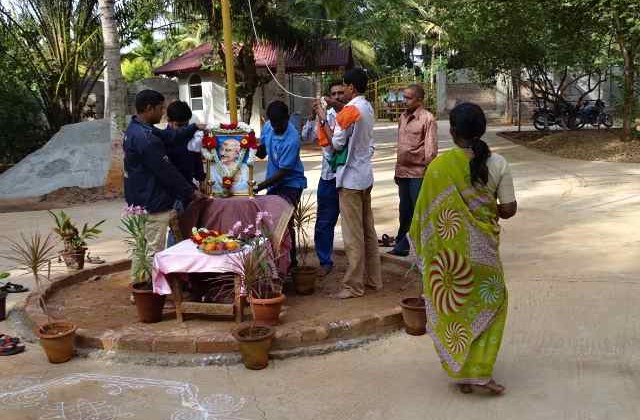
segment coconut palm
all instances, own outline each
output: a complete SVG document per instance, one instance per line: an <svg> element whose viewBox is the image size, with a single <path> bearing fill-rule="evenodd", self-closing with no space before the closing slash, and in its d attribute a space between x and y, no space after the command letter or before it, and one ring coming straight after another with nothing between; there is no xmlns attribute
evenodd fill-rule
<svg viewBox="0 0 640 420"><path fill-rule="evenodd" d="M9 61L18 68L22 69L25 77L34 89L30 89L41 108L51 131L56 132L62 125L79 121L88 97L103 70L101 35L97 10L97 0L6 0L0 3L0 32L10 40L11 48L0 49L0 59Z"/></svg>

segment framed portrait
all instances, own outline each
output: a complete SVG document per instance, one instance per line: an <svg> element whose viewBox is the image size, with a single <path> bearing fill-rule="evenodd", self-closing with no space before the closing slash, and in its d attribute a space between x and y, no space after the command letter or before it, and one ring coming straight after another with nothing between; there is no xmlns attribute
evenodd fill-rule
<svg viewBox="0 0 640 420"><path fill-rule="evenodd" d="M210 194L223 197L232 196L252 196L251 191L253 184L253 166L257 144L254 132L244 133L225 133L213 132L203 137L203 155L208 162L207 177L207 182Z"/></svg>

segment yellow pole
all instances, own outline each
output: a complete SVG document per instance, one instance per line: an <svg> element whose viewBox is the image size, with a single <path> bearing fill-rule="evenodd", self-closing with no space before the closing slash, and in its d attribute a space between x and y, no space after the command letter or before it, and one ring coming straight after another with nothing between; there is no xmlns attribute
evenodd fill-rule
<svg viewBox="0 0 640 420"><path fill-rule="evenodd" d="M232 123L238 123L238 117L236 99L236 87L234 67L234 61L232 39L232 32L230 6L229 0L221 0L221 6L223 30L223 34L225 55L225 63L227 83L230 118Z"/></svg>

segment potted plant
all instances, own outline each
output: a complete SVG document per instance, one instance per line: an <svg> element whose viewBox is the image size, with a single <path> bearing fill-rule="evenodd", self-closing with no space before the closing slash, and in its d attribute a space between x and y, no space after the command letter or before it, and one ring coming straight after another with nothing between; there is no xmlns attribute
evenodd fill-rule
<svg viewBox="0 0 640 420"><path fill-rule="evenodd" d="M140 321L146 323L155 323L162 320L162 313L166 297L154 293L151 279L153 254L146 236L146 227L148 219L148 215L145 209L139 206L129 206L124 209L121 219L120 229L127 235L125 239L131 259L131 281L130 290L133 294Z"/></svg>
<svg viewBox="0 0 640 420"><path fill-rule="evenodd" d="M262 241L255 241L249 249L238 254L234 259L234 263L241 274L243 287L249 302L253 319L250 323L242 324L232 332L234 337L238 342L244 365L249 369L257 370L265 368L268 364L268 357L275 332L273 325L277 324L281 307L284 297L281 292L273 298L262 297L265 292L274 293L277 286L269 279L273 274L268 261L271 257L270 246L267 240Z"/></svg>
<svg viewBox="0 0 640 420"><path fill-rule="evenodd" d="M48 211L55 220L56 226L53 230L61 239L64 245L64 250L60 254L68 268L78 270L84 268L85 254L87 249L86 245L86 241L90 239L94 239L102 232L97 228L106 221L103 220L90 227L85 223L81 231L73 224L69 216L62 210L57 214L49 210Z"/></svg>
<svg viewBox="0 0 640 420"><path fill-rule="evenodd" d="M426 310L424 298L422 297L423 289L421 276L418 276L417 289L417 297L409 297L402 299L401 304L403 321L405 328L405 332L410 335L418 336L426 334ZM406 278L416 267L414 263L409 269L405 275ZM402 288L404 289L413 281L411 280Z"/></svg>
<svg viewBox="0 0 640 420"><path fill-rule="evenodd" d="M317 268L307 264L308 255L310 251L309 238L306 228L309 224L315 220L315 203L311 200L311 195L307 194L296 207L293 214L293 221L295 232L295 245L297 250L298 260L298 265L292 268L292 276L296 293L302 295L310 295L314 293L317 276Z"/></svg>
<svg viewBox="0 0 640 420"><path fill-rule="evenodd" d="M24 269L33 275L39 295L39 303L47 318L47 323L39 327L37 331L42 346L48 358L51 363L63 363L73 358L76 326L72 323L60 320L54 321L51 317L46 303L43 283L50 280L51 264L51 259L55 257L54 249L55 244L50 235L43 238L39 233L34 233L29 239L22 234L18 240L9 239L9 254L4 257L18 264L20 268ZM46 276L42 273L46 267Z"/></svg>
<svg viewBox="0 0 640 420"><path fill-rule="evenodd" d="M0 321L3 321L6 317L6 298L8 293L4 290L0 290ZM7 279L5 278L9 277L9 273L4 272L0 272L0 280Z"/></svg>
<svg viewBox="0 0 640 420"><path fill-rule="evenodd" d="M282 291L282 283L275 263L278 259L278 253L271 236L271 220L268 212L258 212L255 223L246 226L243 230L241 222L236 222L227 236L235 237L242 243L250 246L253 252L240 254L234 259L237 271L241 273L245 284L245 288L255 321L265 325L278 325L282 305L286 298Z"/></svg>

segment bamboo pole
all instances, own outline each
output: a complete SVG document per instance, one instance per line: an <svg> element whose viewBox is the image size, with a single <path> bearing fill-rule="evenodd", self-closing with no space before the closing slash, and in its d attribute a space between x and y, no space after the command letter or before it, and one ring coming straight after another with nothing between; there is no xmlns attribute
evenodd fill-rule
<svg viewBox="0 0 640 420"><path fill-rule="evenodd" d="M221 0L221 4L223 31L223 35L225 55L225 64L227 84L230 118L231 123L238 123L238 116L236 100L236 85L234 67L234 60L232 40L232 36L231 13L229 0Z"/></svg>

